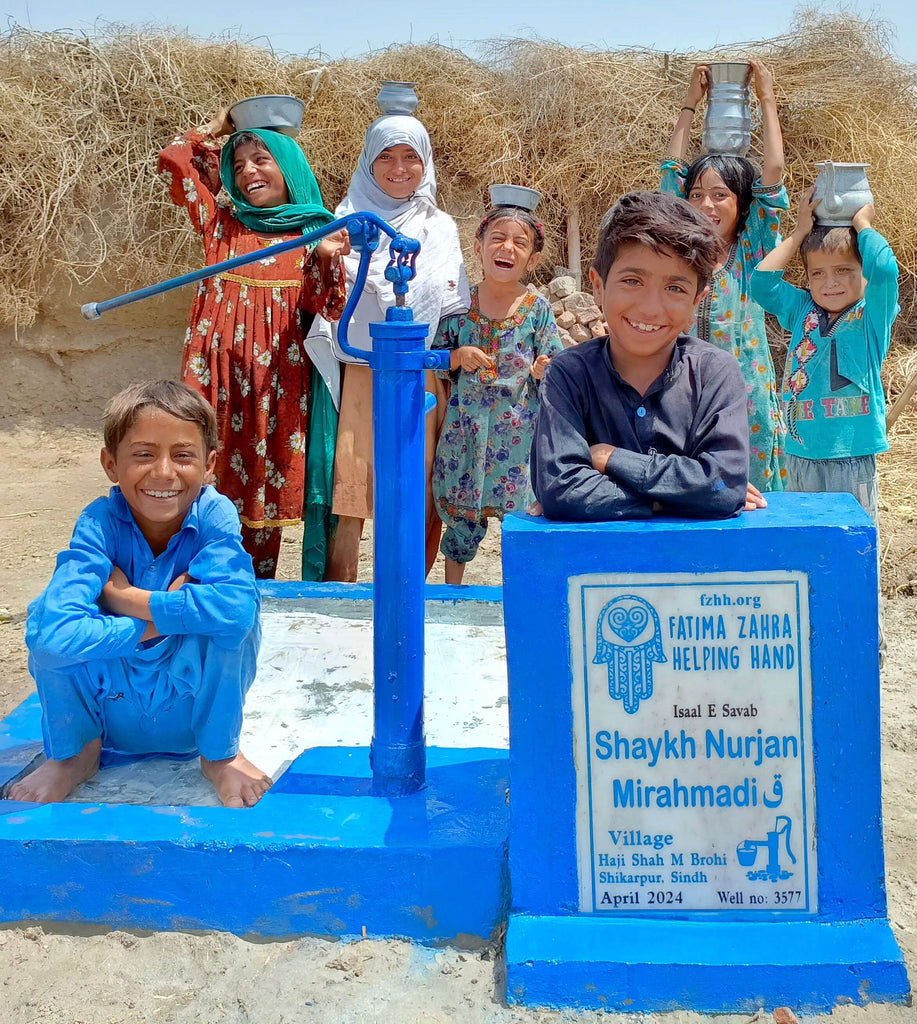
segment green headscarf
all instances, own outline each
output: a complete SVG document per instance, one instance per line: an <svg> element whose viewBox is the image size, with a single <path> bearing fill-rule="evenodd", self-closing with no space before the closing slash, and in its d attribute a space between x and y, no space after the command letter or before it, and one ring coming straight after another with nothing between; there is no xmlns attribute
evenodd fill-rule
<svg viewBox="0 0 917 1024"><path fill-rule="evenodd" d="M256 231L281 233L297 230L306 233L330 223L335 218L324 206L318 184L300 147L292 137L271 129L248 129L250 133L260 138L282 172L290 199L290 203L264 208L252 206L236 186L234 170L234 141L239 133L232 134L222 149L220 171L222 184L232 199L238 219L246 226Z"/></svg>

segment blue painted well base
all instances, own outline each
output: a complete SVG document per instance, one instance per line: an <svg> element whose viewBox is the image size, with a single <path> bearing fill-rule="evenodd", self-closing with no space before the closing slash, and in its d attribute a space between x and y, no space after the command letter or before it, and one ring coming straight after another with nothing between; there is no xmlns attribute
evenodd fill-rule
<svg viewBox="0 0 917 1024"><path fill-rule="evenodd" d="M744 1013L785 1004L806 1013L827 1011L839 1002L906 1002L908 985L903 959L887 920L881 810L876 536L874 526L850 494L768 494L769 508L723 521L656 519L646 522L567 524L511 515L503 523L504 604L510 703L512 817L509 854L513 901L507 935L507 999L518 1004L638 1011L689 1010ZM578 841L594 820L590 776L577 775L576 750L599 750L598 739L574 719L570 578L623 579L640 594L641 577L708 578L714 598L719 579L792 571L806 576L811 710L808 714L814 783L815 900L812 913L735 909L594 913L580 887ZM675 808L661 803L632 825L659 834L685 828ZM683 682L684 704L703 701L709 673L698 671ZM750 671L733 679L736 703L741 702ZM592 618L581 635L597 637L597 620ZM614 791L596 789L597 799L615 802ZM653 730L635 724L630 735L652 736ZM717 839L716 822L707 821L711 840ZM656 717L657 737L669 716ZM583 664L598 651L585 648ZM576 623L586 623L578 605Z"/></svg>
<svg viewBox="0 0 917 1024"><path fill-rule="evenodd" d="M368 722L365 746L316 746L299 755L254 809L234 810L218 807L69 802L44 806L0 800L0 922L36 921L160 930L220 930L269 938L311 934L399 936L427 943L486 940L505 921L507 912L508 750L488 747L460 749L447 745L427 748L426 789L395 800L372 796ZM370 618L372 589L363 585L289 584L271 582L263 587L264 595L291 610L337 611ZM33 696L0 723L0 787L41 754L40 707ZM427 587L427 614L430 621L501 623L498 588Z"/></svg>
<svg viewBox="0 0 917 1024"><path fill-rule="evenodd" d="M885 919L840 922L806 921L761 923L662 921L561 916L527 916L513 914L506 939L507 1001L533 1006L654 1012L688 1008L700 1012L751 1012L786 1005L803 1013L829 1012L836 1003L906 1002L909 990L903 958Z"/></svg>
<svg viewBox="0 0 917 1024"><path fill-rule="evenodd" d="M303 934L350 935L401 936L423 942L453 941L467 935L486 940L505 917L507 809L507 750L428 748L427 789L415 795L392 800L369 796L372 779L367 748L312 748L301 755L255 808L237 811L220 808L82 804L0 804L0 921L49 921L161 930L215 929L275 938Z"/></svg>

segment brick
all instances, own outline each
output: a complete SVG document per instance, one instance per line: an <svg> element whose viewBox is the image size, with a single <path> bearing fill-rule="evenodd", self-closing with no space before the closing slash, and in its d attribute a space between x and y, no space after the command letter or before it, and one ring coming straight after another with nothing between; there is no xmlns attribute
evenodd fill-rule
<svg viewBox="0 0 917 1024"><path fill-rule="evenodd" d="M576 291L576 284L575 279L571 276L562 276L553 279L549 284L549 290L551 295L558 298L565 298Z"/></svg>
<svg viewBox="0 0 917 1024"><path fill-rule="evenodd" d="M580 291L575 291L565 297L565 305L568 310L578 315L581 312L594 306L594 299L592 295L588 293Z"/></svg>
<svg viewBox="0 0 917 1024"><path fill-rule="evenodd" d="M580 323L584 325L589 325L595 321L602 319L602 313L595 304L584 310L577 313L577 318Z"/></svg>

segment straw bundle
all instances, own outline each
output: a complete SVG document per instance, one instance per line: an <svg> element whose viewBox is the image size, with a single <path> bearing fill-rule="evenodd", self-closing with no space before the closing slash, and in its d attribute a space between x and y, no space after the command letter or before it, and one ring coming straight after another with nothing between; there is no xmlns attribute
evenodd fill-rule
<svg viewBox="0 0 917 1024"><path fill-rule="evenodd" d="M787 182L792 196L813 180L816 162L826 159L867 161L881 228L900 259L902 313L894 330L898 346L885 365L890 401L917 371L917 355L911 346L917 320L917 69L891 57L885 26L849 15L802 11L791 35L706 53L669 55L643 50L591 51L541 41L491 42L480 61L438 45L400 46L357 59L329 62L318 53L286 60L263 48L230 39L197 40L172 30L108 27L91 38L11 27L0 39L0 326L27 327L47 308L66 323L79 318L69 287L96 282L99 298L168 277L200 264L200 246L155 174L157 151L178 132L203 123L220 107L248 95L290 92L309 101L300 139L332 208L346 189L368 123L377 115L375 95L383 78L414 81L421 101L417 112L430 131L437 159L440 202L458 220L467 250L493 181L529 184L545 194L539 211L549 235L543 280L553 277L552 265L568 263L568 241L581 239L582 269L588 265L600 216L619 195L633 188L655 188L658 165L695 60L761 57L773 68L787 154ZM892 451L880 459L884 506L906 514L917 509L917 488L909 456L917 436L917 414L906 411L892 429ZM783 338L771 338L779 368ZM701 116L697 117L693 153L699 150ZM141 324L145 307L131 307Z"/></svg>
<svg viewBox="0 0 917 1024"><path fill-rule="evenodd" d="M882 228L891 240L903 269L901 336L917 321L914 284L917 273L917 191L915 70L891 58L882 26L853 17L802 12L793 35L716 53L668 55L645 51L590 52L541 41L493 42L480 62L441 46L401 46L358 59L324 63L313 56L283 60L263 48L225 39L199 41L175 32L111 27L90 38L12 28L0 39L0 217L5 245L0 250L0 323L27 325L67 278L85 284L101 272L127 289L197 265L201 256L179 212L172 209L155 174L156 152L179 131L203 122L221 105L261 92L289 92L311 99L300 138L331 207L343 196L367 124L376 115L375 96L382 77L415 81L422 101L418 111L433 137L442 205L457 217L467 242L494 180L528 183L545 193L541 212L551 241L545 264L566 262L564 233L571 217L581 224L583 261L588 264L600 215L622 191L657 184L657 166L694 60L761 55L774 69L788 156L788 182L793 193L813 177L815 162L826 158L868 161Z"/></svg>
<svg viewBox="0 0 917 1024"><path fill-rule="evenodd" d="M226 39L200 41L175 32L111 27L90 38L12 28L0 39L0 218L5 243L0 250L0 323L27 325L66 277L84 284L100 273L131 288L197 265L201 255L180 212L172 209L155 174L156 153L176 132L205 121L218 107L246 95L285 91L310 99L301 140L332 207L344 194L382 78L413 80L422 99L418 111L433 136L442 205L458 218L468 242L493 180L530 184L545 193L540 211L553 242L545 264L565 262L564 229L572 210L580 217L585 265L593 251L595 229L603 211L625 190L657 184L657 166L694 61L761 56L773 67L788 157L788 185L794 194L813 178L815 162L826 158L868 161L882 229L893 244L902 268L902 306L898 335L906 343L917 320L914 283L917 278L917 144L917 72L891 57L882 23L803 11L792 35L712 53L671 55L639 50L586 51L542 41L491 42L482 61L437 45L397 47L357 59L324 63L313 56L283 60L263 48Z"/></svg>

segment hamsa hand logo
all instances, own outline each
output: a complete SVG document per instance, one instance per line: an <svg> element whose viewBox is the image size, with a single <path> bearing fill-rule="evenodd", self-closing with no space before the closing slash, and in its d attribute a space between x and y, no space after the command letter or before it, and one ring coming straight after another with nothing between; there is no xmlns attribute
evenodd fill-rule
<svg viewBox="0 0 917 1024"><path fill-rule="evenodd" d="M635 714L642 699L648 699L653 693L653 662L666 662L662 643L659 617L653 606L643 599L634 595L625 595L614 598L604 606L597 619L596 651L593 664L607 663L609 692L611 697L623 701L624 710L629 714Z"/></svg>

